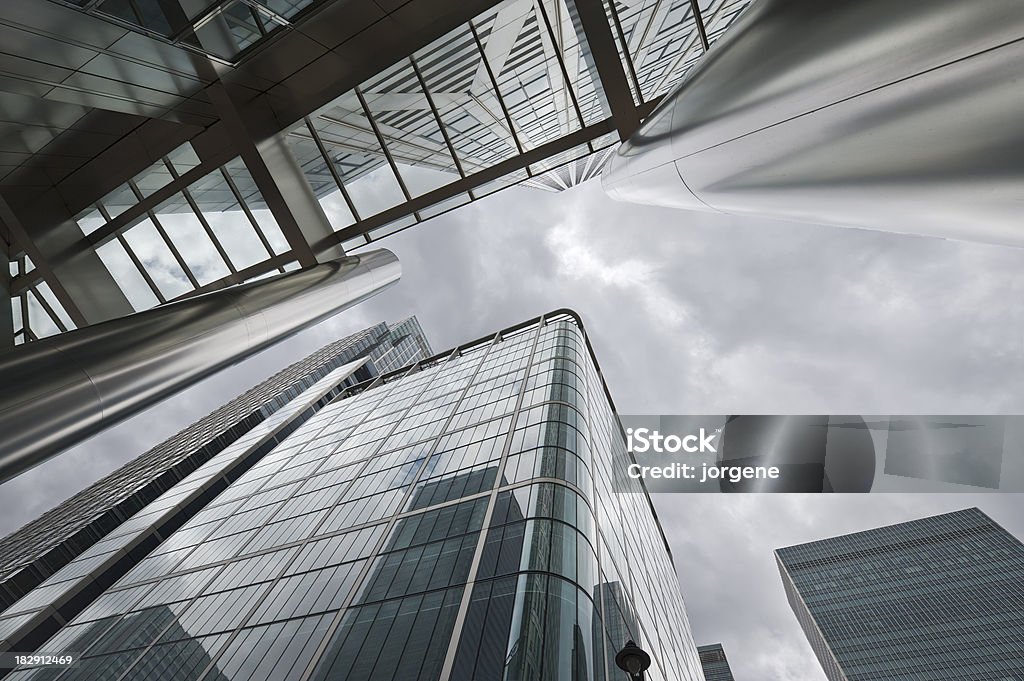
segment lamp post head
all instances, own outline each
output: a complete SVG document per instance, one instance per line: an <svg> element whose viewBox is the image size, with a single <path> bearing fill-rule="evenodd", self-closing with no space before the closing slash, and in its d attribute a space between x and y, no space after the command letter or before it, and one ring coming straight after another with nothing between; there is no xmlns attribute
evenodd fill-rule
<svg viewBox="0 0 1024 681"><path fill-rule="evenodd" d="M618 667L629 675L631 679L643 679L644 672L651 666L651 658L649 654L637 646L634 641L629 640L622 649L615 655L615 662Z"/></svg>

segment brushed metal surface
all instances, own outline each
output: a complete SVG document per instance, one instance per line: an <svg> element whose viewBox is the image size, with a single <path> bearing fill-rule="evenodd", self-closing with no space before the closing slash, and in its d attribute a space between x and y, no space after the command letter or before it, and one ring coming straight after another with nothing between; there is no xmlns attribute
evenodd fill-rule
<svg viewBox="0 0 1024 681"><path fill-rule="evenodd" d="M0 357L0 482L5 481L67 448L193 384L207 376L367 298L398 281L402 270L395 254L383 249L319 264L306 269L185 300L24 345Z"/></svg>
<svg viewBox="0 0 1024 681"><path fill-rule="evenodd" d="M930 0L834 2L803 0L757 0L610 161L601 178L606 192L615 199L689 209L751 215L1018 246L1024 246L1024 52L1024 4L1016 0Z"/></svg>

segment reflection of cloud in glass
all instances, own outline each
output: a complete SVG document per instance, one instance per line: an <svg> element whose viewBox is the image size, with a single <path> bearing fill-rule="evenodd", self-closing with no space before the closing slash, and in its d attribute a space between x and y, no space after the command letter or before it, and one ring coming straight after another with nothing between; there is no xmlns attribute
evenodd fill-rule
<svg viewBox="0 0 1024 681"><path fill-rule="evenodd" d="M124 238L165 298L170 299L193 289L190 282L150 220L147 218L124 233Z"/></svg>

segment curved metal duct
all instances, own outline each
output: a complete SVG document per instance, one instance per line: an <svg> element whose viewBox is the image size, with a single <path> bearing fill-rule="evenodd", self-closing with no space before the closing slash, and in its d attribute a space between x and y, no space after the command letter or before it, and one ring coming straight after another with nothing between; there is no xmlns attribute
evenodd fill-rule
<svg viewBox="0 0 1024 681"><path fill-rule="evenodd" d="M821 2L817 0L756 0L609 162L601 178L606 192L615 199L689 209L751 215L1018 246L1024 246L1024 124L1024 4L1017 0L859 0L855 2Z"/></svg>
<svg viewBox="0 0 1024 681"><path fill-rule="evenodd" d="M0 356L0 482L5 481L114 424L145 409L204 378L377 293L400 279L401 267L395 254L383 249L323 263L309 268L184 300L27 344Z"/></svg>

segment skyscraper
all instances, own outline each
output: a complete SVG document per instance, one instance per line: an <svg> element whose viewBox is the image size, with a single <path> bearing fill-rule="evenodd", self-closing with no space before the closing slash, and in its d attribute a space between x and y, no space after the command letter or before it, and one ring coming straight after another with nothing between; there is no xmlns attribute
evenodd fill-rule
<svg viewBox="0 0 1024 681"><path fill-rule="evenodd" d="M7 608L34 587L116 529L133 514L279 410L333 370L360 359L368 360L341 383L361 382L379 374L388 373L433 354L415 316L393 324L380 323L328 345L270 377L116 471L108 475L0 541L0 607Z"/></svg>
<svg viewBox="0 0 1024 681"><path fill-rule="evenodd" d="M76 651L78 662L66 669L21 669L8 676L11 680L42 679L306 679L583 680L617 678L613 657L629 637L652 653L651 681L701 681L701 672L669 551L650 501L637 480L624 490L613 483L615 457L625 457L625 443L612 403L579 319L569 311L555 311L349 388L337 383L348 369L336 369L168 490L2 613L3 648ZM45 629L42 617L20 622L23 611L41 607L59 617Z"/></svg>
<svg viewBox="0 0 1024 681"><path fill-rule="evenodd" d="M787 597L830 681L862 681L888 679L928 679L932 681L1024 681L1024 545L975 507L969 509L776 550L776 556Z"/></svg>
<svg viewBox="0 0 1024 681"><path fill-rule="evenodd" d="M703 670L705 681L735 681L722 645L718 643L698 647L698 652Z"/></svg>
<svg viewBox="0 0 1024 681"><path fill-rule="evenodd" d="M592 177L603 155L627 136L743 11L750 0L616 0L406 0L402 2L122 0L74 1L11 0L0 4L1 109L7 112L0 163L0 243L11 264L0 275L0 284L15 304L0 306L0 344L22 343L273 273L320 263L514 184L559 188Z"/></svg>

